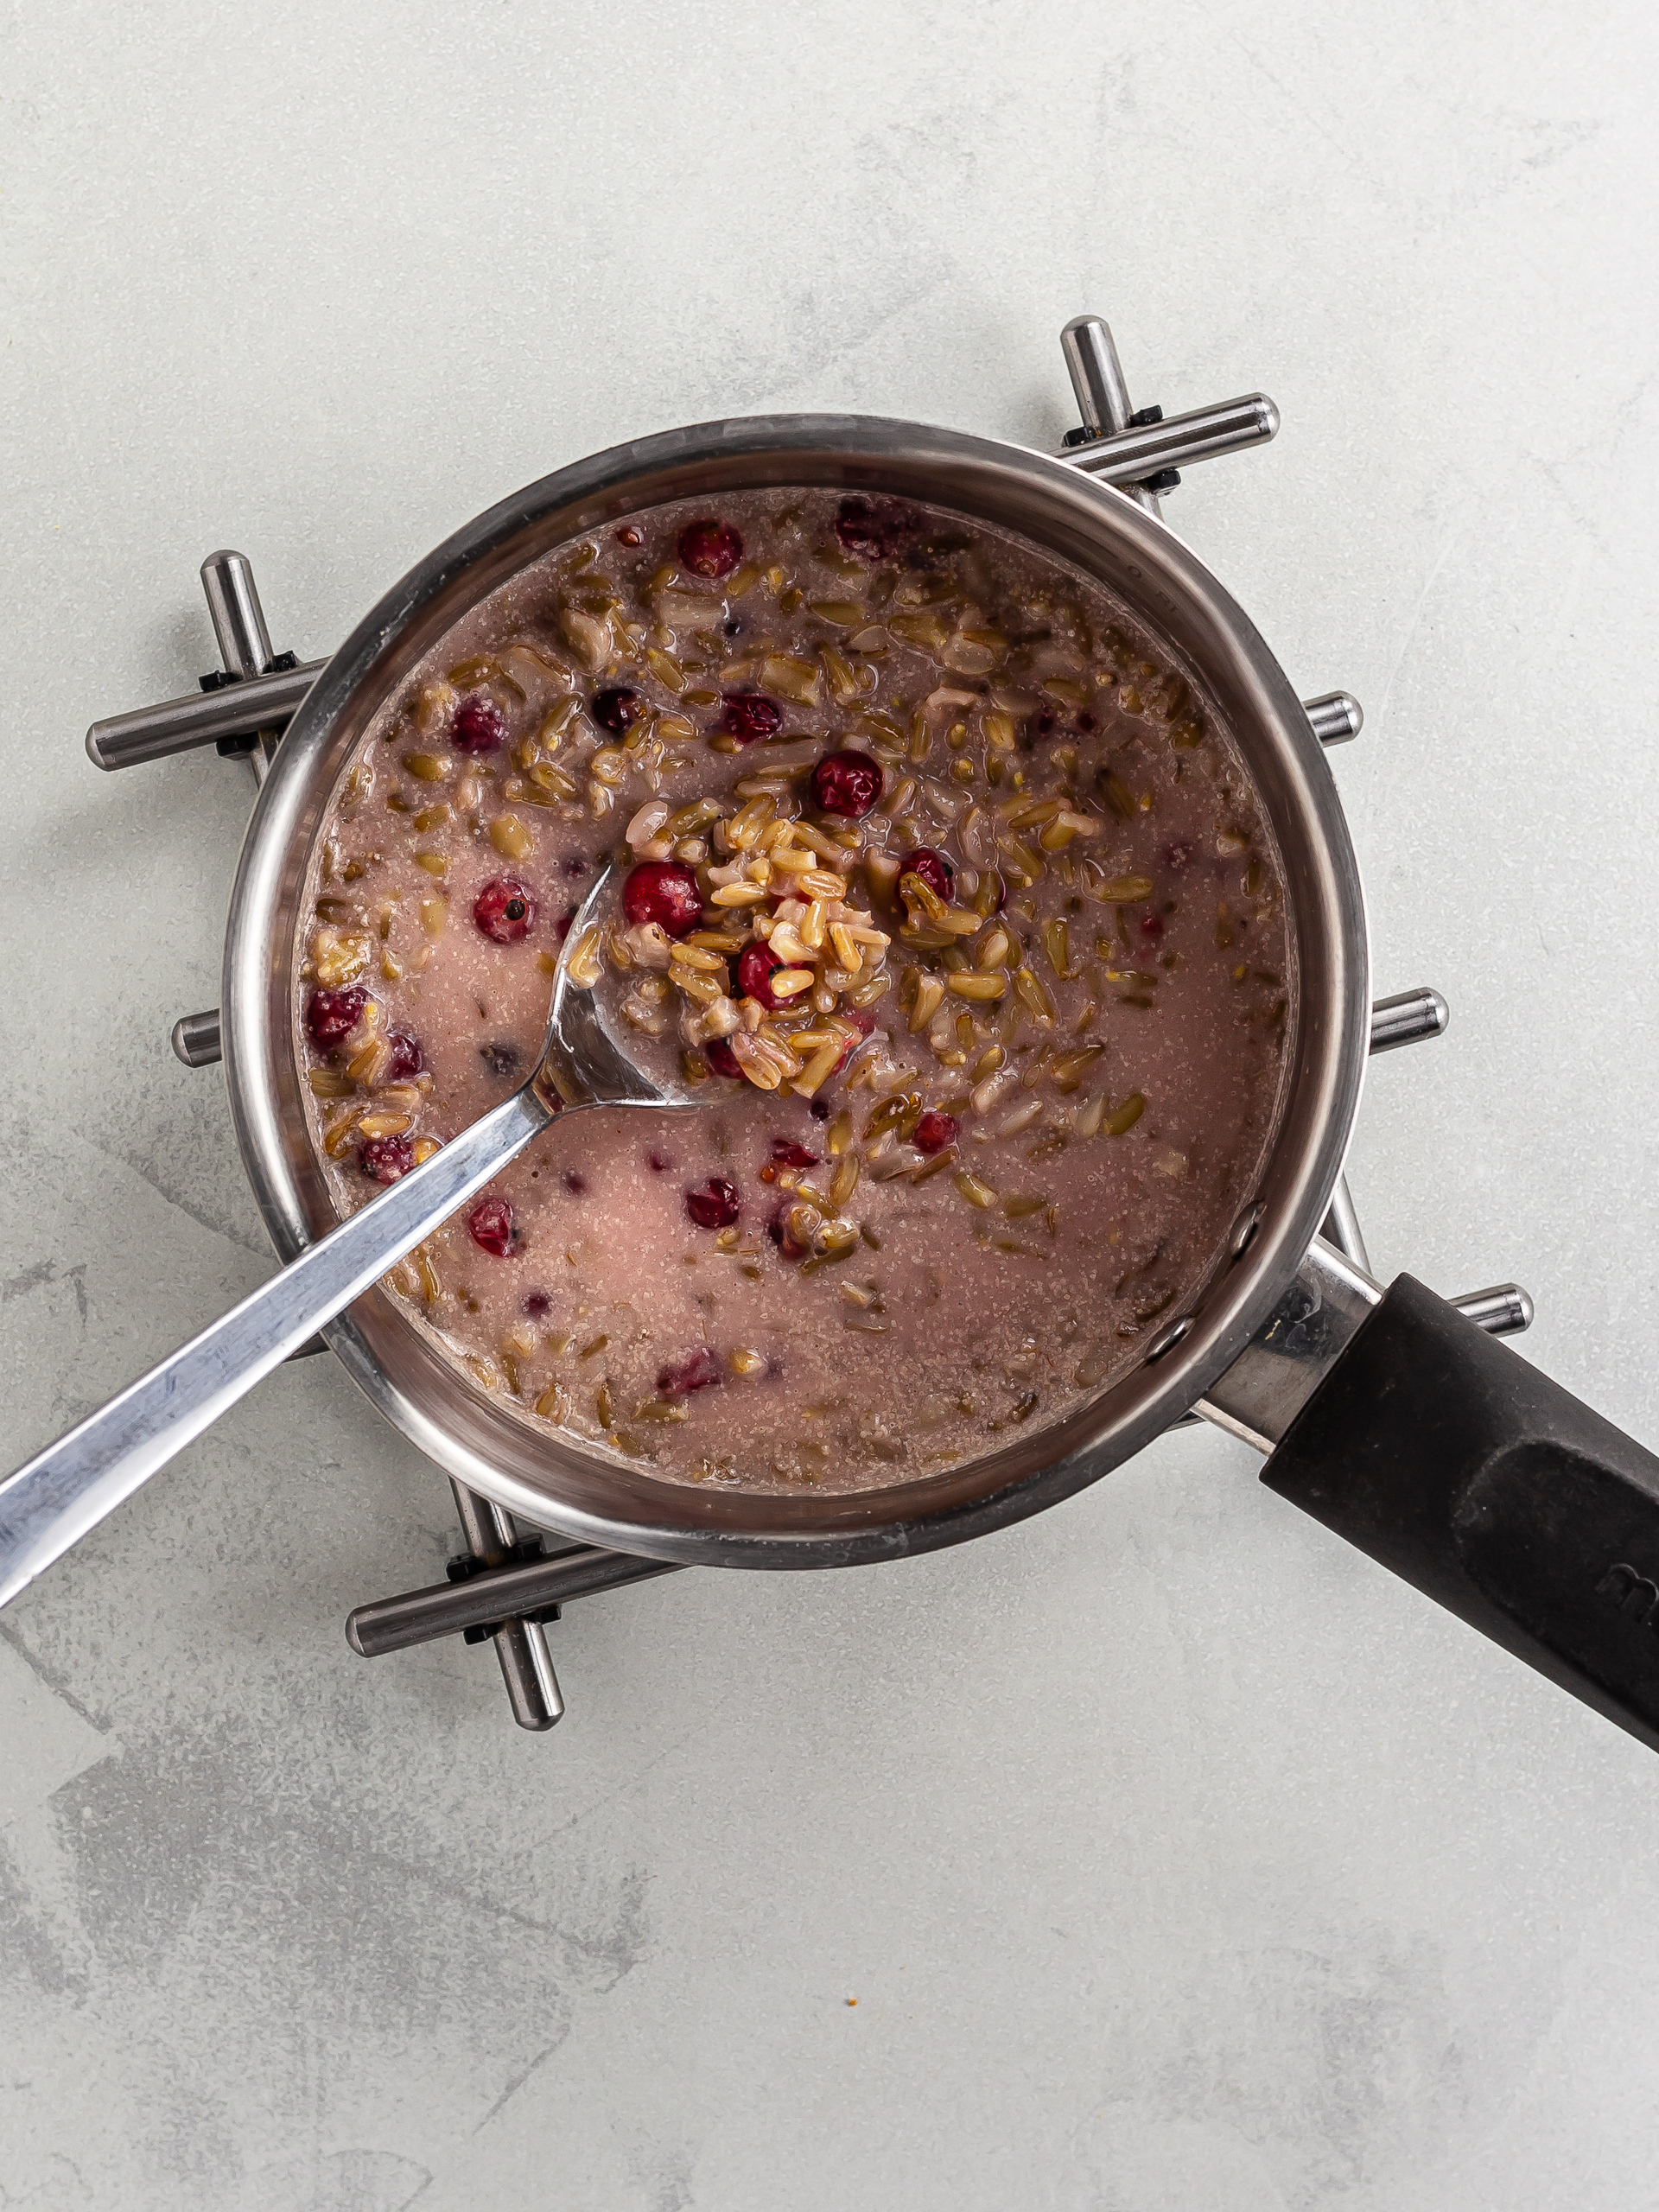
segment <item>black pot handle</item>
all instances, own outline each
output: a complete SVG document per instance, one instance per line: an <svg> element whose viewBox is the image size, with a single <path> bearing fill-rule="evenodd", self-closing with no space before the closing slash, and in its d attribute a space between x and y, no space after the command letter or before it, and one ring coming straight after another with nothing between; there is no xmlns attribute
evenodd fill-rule
<svg viewBox="0 0 1659 2212"><path fill-rule="evenodd" d="M1400 1276L1363 1323L1268 1458L1262 1480L1420 1590L1647 1744L1659 1751L1659 1460L1409 1276Z"/></svg>

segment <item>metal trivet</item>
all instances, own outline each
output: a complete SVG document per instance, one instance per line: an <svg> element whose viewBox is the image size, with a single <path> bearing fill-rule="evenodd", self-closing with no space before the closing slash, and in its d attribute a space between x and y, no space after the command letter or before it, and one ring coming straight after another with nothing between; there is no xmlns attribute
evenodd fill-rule
<svg viewBox="0 0 1659 2212"><path fill-rule="evenodd" d="M448 1581L356 1608L345 1625L351 1647L365 1658L458 1632L469 1643L493 1641L515 1721L535 1732L553 1727L565 1709L544 1630L569 1600L677 1570L678 1563L645 1559L520 1528L511 1513L450 1478L466 1551L448 1563ZM283 733L327 662L274 652L249 562L239 552L215 551L200 572L224 666L200 679L200 692L92 724L86 747L96 766L111 771L212 744L220 756L246 758L262 784ZM1112 334L1102 318L1085 315L1066 325L1061 341L1082 423L1065 436L1062 458L1119 486L1160 520L1162 496L1180 484L1179 467L1271 440L1280 425L1277 407L1260 393L1166 420L1159 406L1132 410ZM1374 1003L1369 1049L1374 1055L1443 1033L1449 1014L1439 992L1420 988ZM1523 1331L1534 1318L1531 1300L1516 1286L1505 1284L1451 1301L1491 1334ZM1325 747L1352 740L1363 726L1358 702L1339 690L1302 702L1315 735ZM183 1017L171 1032L174 1052L191 1068L220 1059L219 1013L215 1009ZM1344 1176L1338 1182L1321 1234L1369 1274L1369 1258ZM293 1356L299 1358L327 1349L319 1336Z"/></svg>

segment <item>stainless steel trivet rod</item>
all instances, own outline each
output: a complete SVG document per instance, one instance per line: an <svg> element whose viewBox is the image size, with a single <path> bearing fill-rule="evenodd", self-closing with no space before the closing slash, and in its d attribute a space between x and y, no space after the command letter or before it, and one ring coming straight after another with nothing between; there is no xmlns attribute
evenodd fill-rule
<svg viewBox="0 0 1659 2212"><path fill-rule="evenodd" d="M564 1704L542 1623L514 1616L504 1618L498 1605L493 1618L492 1636L515 1722L526 1730L539 1732L552 1727L563 1717ZM519 1541L512 1516L504 1509L474 1493L451 1478L451 1488L469 1558L478 1563L478 1572L500 1571L519 1553Z"/></svg>
<svg viewBox="0 0 1659 2212"><path fill-rule="evenodd" d="M1257 392L1065 448L1058 457L1112 484L1133 485L1199 461L1271 441L1281 425L1278 408L1268 396Z"/></svg>
<svg viewBox="0 0 1659 2212"><path fill-rule="evenodd" d="M1061 344L1086 437L1072 436L1077 444L1125 432L1135 421L1118 353L1109 325L1098 315L1086 315L1074 318L1063 329ZM1125 487L1147 511L1161 519L1162 509L1159 492L1143 482ZM1147 410L1147 420L1161 420L1162 410Z"/></svg>
<svg viewBox="0 0 1659 2212"><path fill-rule="evenodd" d="M679 1570L682 1563L649 1560L586 1545L550 1557L494 1569L358 1607L348 1618L346 1630L348 1643L365 1658L499 1621L505 1613L524 1618L553 1611L575 1599Z"/></svg>
<svg viewBox="0 0 1659 2212"><path fill-rule="evenodd" d="M262 728L283 727L292 719L327 660L319 658L280 673L256 677L216 690L181 697L93 723L86 734L86 749L94 764L105 771L131 766L226 740L253 736Z"/></svg>

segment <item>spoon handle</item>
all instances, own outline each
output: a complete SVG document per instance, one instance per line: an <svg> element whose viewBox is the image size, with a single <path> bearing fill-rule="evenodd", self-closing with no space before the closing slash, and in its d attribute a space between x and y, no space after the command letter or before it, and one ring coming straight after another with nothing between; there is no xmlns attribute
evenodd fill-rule
<svg viewBox="0 0 1659 2212"><path fill-rule="evenodd" d="M4 1605L317 1330L340 1312L462 1205L550 1124L552 1116L528 1084L314 1244L228 1313L0 1484L0 1605Z"/></svg>

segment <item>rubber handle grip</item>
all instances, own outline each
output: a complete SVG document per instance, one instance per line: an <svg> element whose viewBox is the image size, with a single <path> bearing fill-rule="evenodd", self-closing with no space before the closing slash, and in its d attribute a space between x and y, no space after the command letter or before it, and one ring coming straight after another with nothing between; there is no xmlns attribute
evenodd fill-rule
<svg viewBox="0 0 1659 2212"><path fill-rule="evenodd" d="M1659 1747L1659 1459L1408 1276L1399 1277L1268 1459L1261 1479L1382 1564L1656 1751Z"/></svg>

